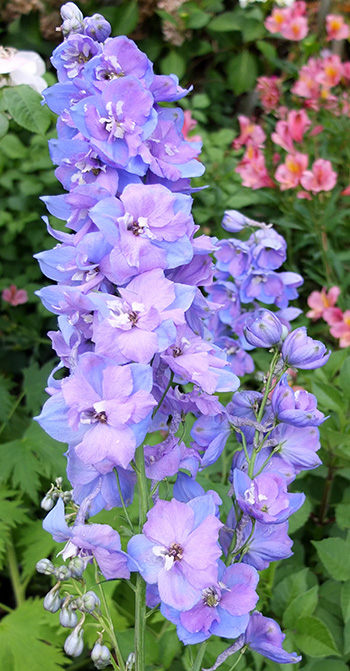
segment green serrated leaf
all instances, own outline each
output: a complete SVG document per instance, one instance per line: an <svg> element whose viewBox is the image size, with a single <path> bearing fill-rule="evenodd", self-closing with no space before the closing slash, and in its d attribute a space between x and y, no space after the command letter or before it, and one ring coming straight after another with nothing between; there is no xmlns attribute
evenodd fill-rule
<svg viewBox="0 0 350 671"><path fill-rule="evenodd" d="M342 390L347 395L348 399L350 395L350 356L348 356L343 363L340 370L339 381L339 386L340 386Z"/></svg>
<svg viewBox="0 0 350 671"><path fill-rule="evenodd" d="M35 572L35 568L36 564L40 559L49 557L55 549L57 550L57 543L53 540L51 535L44 530L42 526L42 520L36 520L29 523L21 529L21 534L18 542L18 546L21 551L20 556L22 571L21 575L23 580L31 577Z"/></svg>
<svg viewBox="0 0 350 671"><path fill-rule="evenodd" d="M341 503L336 505L335 509L336 519L337 524L340 529L350 529L350 503Z"/></svg>
<svg viewBox="0 0 350 671"><path fill-rule="evenodd" d="M50 361L40 368L37 362L32 363L29 367L23 370L23 385L26 396L26 404L31 415L35 415L39 413L42 406L47 397L45 390L47 379L53 368L53 363Z"/></svg>
<svg viewBox="0 0 350 671"><path fill-rule="evenodd" d="M231 12L225 12L214 18L208 25L208 29L217 32L227 32L232 31L241 30L244 23L244 18L240 12L233 11Z"/></svg>
<svg viewBox="0 0 350 671"><path fill-rule="evenodd" d="M235 94L239 95L252 89L255 84L258 72L256 57L249 50L244 50L229 60L227 71L227 76L228 84Z"/></svg>
<svg viewBox="0 0 350 671"><path fill-rule="evenodd" d="M312 541L312 543L316 549L319 557L326 570L333 579L340 581L345 581L350 580L350 541L349 537L345 540L338 538L332 538L324 539L321 541Z"/></svg>
<svg viewBox="0 0 350 671"><path fill-rule="evenodd" d="M42 98L40 94L27 85L18 85L20 86L6 88L4 95L5 104L10 115L19 125L32 132L40 134L44 134L50 125L52 116L48 107L41 104Z"/></svg>
<svg viewBox="0 0 350 671"><path fill-rule="evenodd" d="M296 643L303 653L307 654L313 657L322 657L330 655L339 655L333 636L325 624L320 619L313 616L306 616L298 619L296 623L296 631L294 635Z"/></svg>
<svg viewBox="0 0 350 671"><path fill-rule="evenodd" d="M18 496L18 492L7 490L5 487L0 490L0 569L2 566L7 544L11 528L15 527L22 524L28 520L26 509L23 506L21 500L17 499L13 500L13 496Z"/></svg>
<svg viewBox="0 0 350 671"><path fill-rule="evenodd" d="M343 619L345 623L349 621L350 619L350 580L345 582L344 582L341 587L341 607Z"/></svg>
<svg viewBox="0 0 350 671"><path fill-rule="evenodd" d="M67 662L62 650L56 648L48 642L40 628L43 610L41 601L26 600L26 602L10 614L2 618L0 625L0 645L2 664L6 659L6 671L21 671L25 669L29 671L62 671L62 666Z"/></svg>
<svg viewBox="0 0 350 671"><path fill-rule="evenodd" d="M293 629L297 620L301 617L312 615L316 607L318 598L318 587L316 584L314 587L299 595L288 605L283 615L283 624L285 627Z"/></svg>

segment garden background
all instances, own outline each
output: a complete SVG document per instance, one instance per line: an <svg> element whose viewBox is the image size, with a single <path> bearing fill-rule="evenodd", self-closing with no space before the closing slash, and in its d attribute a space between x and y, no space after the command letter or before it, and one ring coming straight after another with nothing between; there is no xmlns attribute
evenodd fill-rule
<svg viewBox="0 0 350 671"><path fill-rule="evenodd" d="M306 503L290 520L290 533L294 541L293 556L261 572L259 595L264 614L276 618L286 635L286 647L303 655L302 663L282 666L255 653L235 667L239 670L270 671L280 668L313 671L346 671L350 657L350 358L350 298L350 204L350 69L339 65L350 60L349 39L327 39L325 15L338 14L350 25L350 8L347 2L307 2L308 33L289 38L263 25L275 6L271 3L210 0L126 0L122 2L80 2L84 14L102 13L112 26L112 35L128 35L153 62L156 73L177 75L183 88L193 85L193 92L179 103L187 113L188 132L203 139L201 158L206 167L205 175L194 180L195 186L210 186L194 194L193 216L204 232L222 238L221 221L225 210L238 210L251 219L270 222L288 242L288 256L283 268L305 277L294 305L302 309L295 325L307 325L311 336L321 339L334 351L326 366L315 371L301 371L293 383L317 395L319 409L331 417L320 427L322 467L300 474L292 486L307 493ZM57 546L41 528L45 513L39 503L57 477L65 475L64 446L48 437L32 417L38 414L46 396L43 388L56 361L45 332L55 328L56 319L48 314L35 293L46 282L33 255L52 246L42 218L47 211L39 196L62 193L48 152L47 141L55 136L56 116L40 104L40 95L23 85L0 88L0 225L2 237L0 252L2 302L0 318L1 359L0 396L0 538L1 583L0 664L8 671L56 671L94 668L89 655L94 637L89 635L83 656L73 661L61 651L65 635L56 615L43 611L42 600L51 585L50 578L36 573L35 562L54 553ZM51 86L56 80L49 58L60 39L59 3L37 0L3 2L0 11L1 46L40 53L46 64L45 81ZM190 657L176 638L173 624L165 628L160 618L153 617L148 628L147 669L191 670ZM108 583L108 596L113 599L113 619L123 651L128 649L134 616L121 583ZM274 94L287 110L306 108L310 122L296 138L276 126ZM317 91L309 95L291 90L310 59L328 59ZM287 163L295 141L300 155L309 155L309 169L320 159L332 164L323 164L316 188ZM205 471L206 486L222 492L226 474L222 461ZM255 156L246 157L246 148L258 124L266 136L254 145ZM226 645L217 640L208 645L208 661L212 664ZM253 351L256 368L265 368L265 353ZM311 292L318 291L339 287L340 292L315 296L307 303ZM254 372L243 377L242 385L256 387ZM277 77L266 93L262 77ZM219 668L228 671L233 664L229 659ZM246 117L254 120L248 131ZM277 174L277 164L287 166ZM275 143L270 134L280 135ZM56 228L63 223L54 219Z"/></svg>

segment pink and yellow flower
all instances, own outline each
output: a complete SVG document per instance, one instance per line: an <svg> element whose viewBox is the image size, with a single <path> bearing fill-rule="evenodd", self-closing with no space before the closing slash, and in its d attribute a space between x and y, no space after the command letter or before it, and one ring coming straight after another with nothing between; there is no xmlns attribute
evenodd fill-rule
<svg viewBox="0 0 350 671"><path fill-rule="evenodd" d="M325 286L322 288L321 292L317 291L313 291L308 298L307 301L308 304L311 309L306 314L306 316L314 320L316 320L324 316L325 309L329 308L333 308L336 303L340 293L340 288L336 286L332 286L327 293Z"/></svg>
<svg viewBox="0 0 350 671"><path fill-rule="evenodd" d="M301 177L300 182L302 186L306 191L310 191L314 194L324 191L329 191L333 189L337 180L337 173L333 171L331 162L325 159L318 159L314 162L311 170L305 170L304 174Z"/></svg>
<svg viewBox="0 0 350 671"><path fill-rule="evenodd" d="M350 346L350 310L346 310L342 316L342 320L335 323L331 326L330 331L331 335L336 338L340 338L339 345L340 348L345 348Z"/></svg>
<svg viewBox="0 0 350 671"><path fill-rule="evenodd" d="M259 124L254 123L251 119L243 115L239 115L238 119L240 126L240 134L233 142L233 148L237 150L248 143L256 147L263 147L266 137L265 133Z"/></svg>
<svg viewBox="0 0 350 671"><path fill-rule="evenodd" d="M344 18L340 15L335 15L331 14L326 17L326 23L327 41L347 39L350 34L350 29L348 25L344 22Z"/></svg>
<svg viewBox="0 0 350 671"><path fill-rule="evenodd" d="M302 176L306 169L308 164L308 155L297 152L296 153L287 155L284 164L279 165L275 173L275 179L281 184L280 189L283 191L292 188L296 188L300 183Z"/></svg>

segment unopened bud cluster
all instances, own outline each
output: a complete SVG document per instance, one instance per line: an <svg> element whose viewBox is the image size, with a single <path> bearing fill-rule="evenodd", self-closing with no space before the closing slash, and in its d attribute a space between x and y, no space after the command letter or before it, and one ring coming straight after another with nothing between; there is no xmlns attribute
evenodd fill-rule
<svg viewBox="0 0 350 671"><path fill-rule="evenodd" d="M56 484L52 484L50 489L45 495L41 502L41 508L48 512L51 510L60 497L66 504L72 500L72 490L62 491L63 477L57 477L55 483Z"/></svg>

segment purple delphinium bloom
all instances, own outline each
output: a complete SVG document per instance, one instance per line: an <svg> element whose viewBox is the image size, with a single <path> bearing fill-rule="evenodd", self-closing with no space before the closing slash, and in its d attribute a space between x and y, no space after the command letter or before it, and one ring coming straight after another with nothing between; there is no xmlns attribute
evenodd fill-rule
<svg viewBox="0 0 350 671"><path fill-rule="evenodd" d="M255 612L251 615L249 623L244 636L244 644L249 646L253 650L259 653L277 663L298 663L302 658L294 653L288 653L282 648L282 644L285 637L279 626L273 619L265 617L259 612Z"/></svg>
<svg viewBox="0 0 350 671"><path fill-rule="evenodd" d="M239 232L245 228L246 226L250 224L250 220L246 218L243 214L238 211L234 210L226 210L221 224L224 229L232 233Z"/></svg>
<svg viewBox="0 0 350 671"><path fill-rule="evenodd" d="M215 253L215 258L217 259L216 268L221 271L227 273L233 277L238 278L247 272L251 263L251 257L249 248L246 243L233 239L228 240L223 240L218 243L219 248Z"/></svg>
<svg viewBox="0 0 350 671"><path fill-rule="evenodd" d="M283 325L274 313L266 309L260 309L249 315L246 320L246 324L244 328L244 335L249 344L255 347L265 347L270 348L280 342L283 331Z"/></svg>
<svg viewBox="0 0 350 671"><path fill-rule="evenodd" d="M109 82L105 87L100 95L86 97L71 108L71 116L79 131L89 140L91 145L108 164L127 169L141 175L146 172L146 165L141 161L130 163L130 159L139 155L143 140L151 134L157 123L157 114L153 108L153 97L135 77L128 76Z"/></svg>
<svg viewBox="0 0 350 671"><path fill-rule="evenodd" d="M264 524L278 524L287 520L289 516L301 507L305 500L305 495L301 493L291 494L287 493L287 484L285 478L280 474L276 472L262 473L251 480L244 472L238 469L234 469L233 476L233 484L234 490L238 504L242 510Z"/></svg>
<svg viewBox="0 0 350 671"><path fill-rule="evenodd" d="M41 414L37 419L41 426L51 435L58 439L75 445L77 454L84 462L95 464L107 457L116 465L126 469L134 456L136 447L144 438L150 422L151 411L156 402L150 391L152 386L152 372L149 366L138 364L117 366L92 353L87 352L81 356L73 374L62 381L61 392L56 393L45 404Z"/></svg>
<svg viewBox="0 0 350 671"><path fill-rule="evenodd" d="M288 535L288 522L277 524L264 524L256 520L252 535L252 523L251 519L248 515L244 515L237 524L236 512L233 505L228 514L225 526L220 532L219 536L225 555L227 555L233 536L234 530L236 533L236 542L234 550L237 552L242 548L242 552L237 557L243 563L248 564L254 567L258 570L263 570L269 566L270 562L288 558L293 554L291 550L293 542Z"/></svg>
<svg viewBox="0 0 350 671"><path fill-rule="evenodd" d="M175 610L161 603L161 611L164 616L176 624L178 637L186 644L196 643L207 639L212 635L220 636L226 638L234 638L245 632L249 619L249 613L255 606L259 596L255 591L259 578L255 569L246 565L233 565L226 567L223 562L218 561L218 582L211 585L202 590L202 594L196 605L188 611Z"/></svg>
<svg viewBox="0 0 350 671"><path fill-rule="evenodd" d="M286 242L283 237L276 232L272 227L268 229L260 229L252 234L248 242L251 246L254 265L257 269L274 270L279 268L286 259Z"/></svg>
<svg viewBox="0 0 350 671"><path fill-rule="evenodd" d="M258 300L266 304L271 304L275 303L277 298L283 295L284 289L284 284L279 274L273 271L257 270L252 270L244 279L240 288L240 299L242 303L250 303L254 300Z"/></svg>
<svg viewBox="0 0 350 671"><path fill-rule="evenodd" d="M63 560L75 556L82 556L88 561L95 558L103 574L106 579L121 578L130 578L130 571L128 565L130 561L126 553L122 551L118 532L113 529L108 525L102 524L86 524L77 522L69 528L65 520L63 499L58 499L56 504L43 521L43 528L53 535L54 541L67 543L62 553Z"/></svg>
<svg viewBox="0 0 350 671"><path fill-rule="evenodd" d="M96 352L108 356L118 363L133 361L141 363L149 363L156 352L163 351L176 340L176 325L185 324L185 311L191 306L195 293L195 287L184 285L176 284L165 278L163 272L159 269L155 269L136 276L125 288L119 288L120 297L110 296L104 296L106 314L100 313L100 321L94 325L92 338L96 345Z"/></svg>
<svg viewBox="0 0 350 671"><path fill-rule="evenodd" d="M98 14L94 14L93 16L84 18L83 22L84 28L84 34L87 35L97 42L104 42L109 36L111 32L111 26L102 15Z"/></svg>
<svg viewBox="0 0 350 671"><path fill-rule="evenodd" d="M316 452L320 449L319 430L314 426L299 427L288 424L280 423L270 434L269 439L276 442L275 450L278 449L277 454L284 460L292 464L296 473L315 468L322 463Z"/></svg>
<svg viewBox="0 0 350 671"><path fill-rule="evenodd" d="M287 366L303 369L315 369L324 365L329 359L331 352L326 349L325 345L321 342L313 339L307 335L306 327L301 327L291 332L284 341L282 348L282 358Z"/></svg>
<svg viewBox="0 0 350 671"><path fill-rule="evenodd" d="M57 71L59 80L62 82L81 76L87 62L94 56L99 53L101 48L94 40L87 36L78 34L72 35L55 49L51 58L51 62Z"/></svg>
<svg viewBox="0 0 350 671"><path fill-rule="evenodd" d="M147 583L153 584L157 583L161 600L166 604L177 609L187 610L193 607L201 596L201 592L210 584L217 582L217 559L222 555L218 543L218 534L222 524L215 515L215 502L210 494L190 500L187 504L173 499L169 502L160 499L148 513L148 520L143 528L143 533L136 535L130 539L127 550L129 555L134 559L142 576Z"/></svg>
<svg viewBox="0 0 350 671"><path fill-rule="evenodd" d="M317 400L315 396L302 388L294 392L288 383L287 377L285 374L276 386L272 394L271 401L271 408L273 413L279 421L298 427L317 426L324 422L326 418L323 413L317 410Z"/></svg>
<svg viewBox="0 0 350 671"><path fill-rule="evenodd" d="M195 442L197 449L202 452L201 463L202 469L214 463L215 463L224 450L226 443L232 431L225 412L221 412L213 416L200 416L194 424L191 431L191 435Z"/></svg>
<svg viewBox="0 0 350 671"><path fill-rule="evenodd" d="M139 50L136 44L125 36L118 36L107 41L103 47L103 51L95 58L90 60L85 69L84 74L87 81L92 83L94 88L102 91L109 82L130 75L134 76L143 85L145 89L148 89L154 77L152 64L145 54Z"/></svg>

